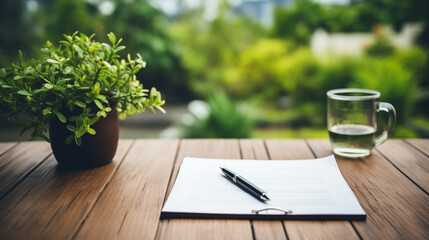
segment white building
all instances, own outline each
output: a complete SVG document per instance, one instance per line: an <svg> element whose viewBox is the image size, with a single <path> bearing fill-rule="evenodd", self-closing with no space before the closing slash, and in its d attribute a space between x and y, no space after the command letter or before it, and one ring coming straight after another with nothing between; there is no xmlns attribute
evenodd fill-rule
<svg viewBox="0 0 429 240"><path fill-rule="evenodd" d="M329 33L319 28L313 35L311 39L310 44L313 53L319 56L340 55L358 55L362 53L365 48L374 42L375 38L372 33ZM422 24L405 24L400 33L396 33L389 28L384 28L383 31L386 36L389 37L393 45L399 48L408 48L413 46L418 36L423 29Z"/></svg>

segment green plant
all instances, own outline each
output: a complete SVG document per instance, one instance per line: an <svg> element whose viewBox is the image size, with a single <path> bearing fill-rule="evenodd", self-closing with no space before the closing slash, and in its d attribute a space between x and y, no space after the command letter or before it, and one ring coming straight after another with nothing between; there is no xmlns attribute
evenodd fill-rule
<svg viewBox="0 0 429 240"><path fill-rule="evenodd" d="M375 58L364 58L362 62L356 70L355 78L349 87L364 88L380 91L381 95L381 101L385 101L390 103L396 108L398 123L402 124L406 122L410 116L414 107L418 88L418 81L412 78L412 73L397 61L390 58L381 59Z"/></svg>
<svg viewBox="0 0 429 240"><path fill-rule="evenodd" d="M122 39L117 40L113 33L107 34L111 44L97 42L93 40L94 35L89 37L84 34L75 32L72 36L64 35L65 39L59 42L59 47L54 47L48 40L42 51L46 57L38 60L32 60L30 64L23 64L21 51L19 62L8 68L0 68L0 106L1 112L25 130L32 129L32 138L41 137L49 142L49 138L45 135L53 118L58 118L71 133L65 143L70 143L74 140L77 145L81 145L81 138L85 133L96 134L95 130L90 126L98 121L100 117L104 117L115 107L122 118L132 114L144 112L147 107L155 113L154 107L164 112L161 107L164 103L159 92L154 87L150 90L144 89L142 84L134 75L147 65L139 54L133 60L128 53L128 60L121 59L117 53L126 47L120 45Z"/></svg>
<svg viewBox="0 0 429 240"><path fill-rule="evenodd" d="M223 92L216 92L208 98L207 103L203 102L193 102L190 106L191 114L184 126L183 132L181 137L190 138L246 138L250 137L253 126L253 120L249 115L248 109L245 109L244 106L232 100Z"/></svg>

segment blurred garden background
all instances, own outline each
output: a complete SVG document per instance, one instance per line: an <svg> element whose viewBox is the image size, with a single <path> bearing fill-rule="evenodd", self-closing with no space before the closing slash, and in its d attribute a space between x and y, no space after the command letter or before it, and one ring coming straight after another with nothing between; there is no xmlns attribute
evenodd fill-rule
<svg viewBox="0 0 429 240"><path fill-rule="evenodd" d="M326 121L326 90L349 87L374 89L381 92L381 100L392 103L396 107L398 119L395 137L429 137L429 1L421 0L205 0L1 0L0 5L0 68L10 66L18 57L18 49L22 50L24 60L42 56L40 48L48 40L55 44L63 38L63 34L71 34L77 31L90 35L94 32L96 41L107 41L106 33L113 32L124 39L123 43L127 48L122 53L141 54L147 63L147 67L139 73L138 78L146 88L155 87L163 93L166 103L167 114L153 115L149 112L128 118L121 123L121 138L134 138L180 137L187 138L327 138ZM19 130L12 127L12 123L1 117L0 122L0 141L27 140L27 135L19 136Z"/></svg>

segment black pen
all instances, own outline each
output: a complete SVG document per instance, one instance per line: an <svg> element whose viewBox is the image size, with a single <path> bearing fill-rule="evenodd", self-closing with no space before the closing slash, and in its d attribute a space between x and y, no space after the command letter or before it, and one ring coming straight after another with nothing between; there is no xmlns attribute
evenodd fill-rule
<svg viewBox="0 0 429 240"><path fill-rule="evenodd" d="M236 184L244 190L252 195L258 199L264 201L270 200L266 192L261 189L247 180L243 177L228 169L221 167L220 168L225 175L229 178Z"/></svg>

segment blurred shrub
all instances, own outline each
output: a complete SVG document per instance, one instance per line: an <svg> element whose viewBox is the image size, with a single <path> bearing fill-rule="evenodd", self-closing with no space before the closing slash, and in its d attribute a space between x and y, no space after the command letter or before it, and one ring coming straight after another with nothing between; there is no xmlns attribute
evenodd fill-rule
<svg viewBox="0 0 429 240"><path fill-rule="evenodd" d="M276 64L276 71L278 72L278 76L279 82L283 88L287 93L291 95L295 98L302 94L307 95L307 90L314 87L314 80L316 75L320 69L320 64L311 52L310 48L301 48L293 52Z"/></svg>
<svg viewBox="0 0 429 240"><path fill-rule="evenodd" d="M411 72L414 80L418 82L420 86L429 87L429 72L428 51L418 47L414 47L409 49L403 50L396 50L392 58L396 59L404 68Z"/></svg>
<svg viewBox="0 0 429 240"><path fill-rule="evenodd" d="M224 75L235 75L233 66L237 66L237 56L239 55L260 38L266 35L265 31L262 27L248 19L240 18L232 18L225 6L218 9L218 17L212 21L201 21L204 13L204 9L197 9L186 14L175 21L172 27L173 34L180 44L181 52L181 58L184 65L189 71L188 82L188 87L191 88L196 95L202 98L206 98L215 89L220 90L224 81Z"/></svg>
<svg viewBox="0 0 429 240"><path fill-rule="evenodd" d="M308 0L296 0L292 6L287 7L283 8L275 9L274 18L273 34L276 36L288 39L288 40L292 41L298 45L304 45L308 44L309 40L315 29L319 27L324 27L323 22L325 18L325 10L321 4Z"/></svg>
<svg viewBox="0 0 429 240"><path fill-rule="evenodd" d="M285 69L285 78L284 85L292 98L294 107L299 108L299 118L304 123L315 126L325 126L326 118L325 119L326 109L326 92L331 89L346 87L354 78L353 72L357 64L356 60L347 58L334 58L323 61L314 57L311 52L302 49L291 56L291 65Z"/></svg>
<svg viewBox="0 0 429 240"><path fill-rule="evenodd" d="M189 107L192 115L188 115L182 120L181 133L180 137L189 138L246 138L250 137L253 127L253 121L248 110L245 106L234 101L227 97L226 93L220 92L216 92L209 97L207 103L199 101L190 103Z"/></svg>
<svg viewBox="0 0 429 240"><path fill-rule="evenodd" d="M156 86L163 94L168 102L184 102L192 99L192 92L188 89L187 71L183 65L178 45L170 34L167 21L164 14L150 5L149 1L124 1L120 0L115 2L115 8L112 14L102 20L104 27L103 31L113 31L119 36L124 38L124 43L127 47L128 52L140 53L147 62L146 71L140 73L139 79L144 79L146 86Z"/></svg>
<svg viewBox="0 0 429 240"><path fill-rule="evenodd" d="M382 35L376 37L374 42L372 44L365 48L365 53L370 56L388 56L394 53L395 48L387 36Z"/></svg>
<svg viewBox="0 0 429 240"><path fill-rule="evenodd" d="M224 74L223 82L228 91L234 95L243 98L257 98L265 101L270 100L279 95L281 90L280 83L282 80L281 78L282 66L288 58L290 50L290 46L284 41L277 39L261 39L241 52L237 58L236 64L232 64Z"/></svg>
<svg viewBox="0 0 429 240"><path fill-rule="evenodd" d="M412 73L403 66L396 60L391 58L380 59L375 58L365 58L356 70L356 77L350 87L364 88L376 90L381 92L381 101L385 101L391 103L395 108L397 112L397 117L398 123L404 123L409 117L412 112L415 102L415 98L418 86L416 80L412 78Z"/></svg>

